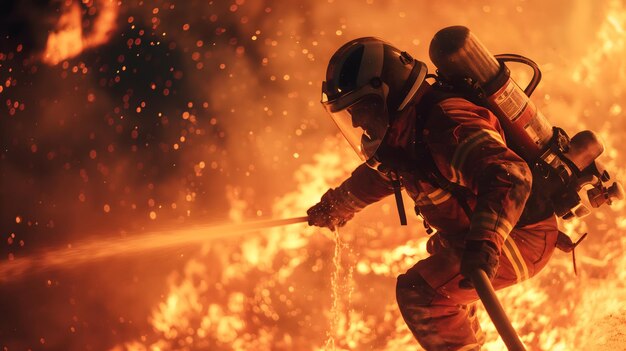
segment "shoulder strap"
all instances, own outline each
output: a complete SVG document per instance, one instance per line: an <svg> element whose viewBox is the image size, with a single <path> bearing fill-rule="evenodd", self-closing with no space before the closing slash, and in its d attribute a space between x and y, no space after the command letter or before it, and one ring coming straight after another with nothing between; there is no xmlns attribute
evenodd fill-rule
<svg viewBox="0 0 626 351"><path fill-rule="evenodd" d="M425 142L423 131L431 111L439 102L452 97L464 97L461 95L452 93L435 89L425 95L423 99L420 103L416 125L415 146L415 153L417 160L421 167L417 168L416 171L422 179L434 185L451 194L458 202L468 217L471 218L472 210L467 201L472 194L470 190L456 183L452 182L445 177L443 175L437 166L428 147Z"/></svg>

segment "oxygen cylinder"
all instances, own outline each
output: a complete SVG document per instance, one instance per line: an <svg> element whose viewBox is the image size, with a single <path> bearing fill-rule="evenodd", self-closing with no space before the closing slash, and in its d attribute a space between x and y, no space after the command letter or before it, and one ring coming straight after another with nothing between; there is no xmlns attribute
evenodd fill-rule
<svg viewBox="0 0 626 351"><path fill-rule="evenodd" d="M529 98L540 79L540 72L536 64L523 56L509 54L493 56L468 28L461 26L446 27L435 34L430 45L429 52L432 62L436 65L440 82L462 91L468 91L471 96L476 98L496 115L505 133L508 146L528 162L534 172L540 172L544 187L551 198L556 215L565 218L578 217L589 213L589 209L582 203L578 192L589 184L593 188L587 191L591 206L596 207L625 197L623 187L616 182L608 188L604 183L610 180L609 173L603 169L596 159L605 149L595 133L588 131L582 131L570 139L562 129L552 126ZM523 91L510 76L510 72L505 63L511 61L525 63L533 68L534 74L528 86Z"/></svg>
<svg viewBox="0 0 626 351"><path fill-rule="evenodd" d="M441 29L434 37L430 45L429 53L432 61L438 69L438 73L446 79L453 82L460 80L480 90L480 98L487 104L489 109L498 117L512 148L528 162L534 162L545 150L553 135L553 127L524 92L510 76L508 68L497 60L468 28L461 26L454 26Z"/></svg>

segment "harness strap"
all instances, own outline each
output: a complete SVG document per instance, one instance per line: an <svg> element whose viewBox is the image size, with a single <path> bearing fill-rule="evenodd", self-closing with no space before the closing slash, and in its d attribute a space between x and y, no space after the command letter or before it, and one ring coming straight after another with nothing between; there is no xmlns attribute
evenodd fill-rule
<svg viewBox="0 0 626 351"><path fill-rule="evenodd" d="M437 166L428 147L425 142L423 132L431 111L437 103L452 97L462 97L462 95L452 93L438 90L434 90L425 95L420 104L418 112L419 116L417 119L415 131L415 153L418 164L422 167L415 169L422 179L437 187L451 194L457 201L462 208L468 218L471 218L472 210L467 201L468 198L472 195L471 190L449 180L443 175Z"/></svg>
<svg viewBox="0 0 626 351"><path fill-rule="evenodd" d="M391 179L393 189L399 216L401 225L407 225L407 218L404 204L401 192L401 182L397 172L391 171L387 174Z"/></svg>

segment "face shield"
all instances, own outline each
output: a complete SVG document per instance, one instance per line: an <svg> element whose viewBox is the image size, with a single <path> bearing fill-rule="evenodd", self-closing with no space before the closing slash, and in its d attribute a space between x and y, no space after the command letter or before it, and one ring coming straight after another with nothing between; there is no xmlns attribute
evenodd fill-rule
<svg viewBox="0 0 626 351"><path fill-rule="evenodd" d="M379 88L374 88L370 83L360 89L358 89L333 100L328 100L325 93L322 96L322 103L327 111L346 139L363 161L369 160L374 156L387 132L390 122L389 115L386 107L384 89L386 87L383 83Z"/></svg>

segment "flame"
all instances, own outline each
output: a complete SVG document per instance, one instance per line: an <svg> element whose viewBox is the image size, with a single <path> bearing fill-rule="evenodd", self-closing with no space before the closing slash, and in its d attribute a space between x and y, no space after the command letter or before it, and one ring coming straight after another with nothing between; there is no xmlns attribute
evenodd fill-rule
<svg viewBox="0 0 626 351"><path fill-rule="evenodd" d="M171 291L153 311L150 321L156 333L152 340L135 340L119 346L114 350L181 350L206 349L251 350L383 350L414 349L417 345L403 322L395 305L394 292L395 277L426 255L425 246L426 237L397 227L393 203L385 201L374 209L366 209L336 235L312 228L296 231L278 228L238 243L212 243L204 247L200 256L190 261L182 272L172 274L168 281ZM529 350L620 349L624 346L616 343L615 336L597 325L614 328L624 320L612 316L626 312L626 285L626 257L621 252L626 246L625 232L624 203L615 205L611 212L600 211L584 221L574 220L559 224L568 233L584 233L591 227L605 230L595 242L586 244L577 251L581 274L573 277L571 256L557 252L546 269L536 278L499 292L499 297ZM275 202L272 213L277 217L300 216L328 188L339 184L356 165L356 157L337 139L326 139L312 163L303 166L294 174L298 187ZM570 81L592 85L595 80L610 76L612 72L596 69L606 55L622 58L625 52L623 31L626 26L626 10L620 1L612 1L597 34L598 41L590 45L588 52L570 72ZM480 310L479 317L488 338L484 350L502 350L504 346L485 312ZM248 204L231 188L232 220L240 220ZM609 168L621 178L624 174L614 150L603 156ZM609 151L617 149L616 140L607 124L599 131ZM568 108L556 103L551 112L567 112Z"/></svg>
<svg viewBox="0 0 626 351"><path fill-rule="evenodd" d="M93 23L88 32L83 29L83 16L80 2L76 1L65 1L62 6L60 16L55 30L48 35L45 51L42 56L42 61L47 64L51 65L55 65L66 59L74 57L86 50L106 43L110 38L112 33L115 28L115 24L119 11L119 5L112 0L102 0L94 2L87 2L89 8L98 7L97 16L93 19Z"/></svg>
<svg viewBox="0 0 626 351"><path fill-rule="evenodd" d="M622 56L626 43L626 11L624 3L618 0L613 0L608 3L609 9L604 18L596 35L598 39L597 43L589 48L587 54L581 59L580 63L574 70L572 77L574 82L582 82L586 85L590 86L598 84L598 72L597 67L608 59L612 60ZM626 73L623 69L618 72L618 78L622 78L626 77Z"/></svg>
<svg viewBox="0 0 626 351"><path fill-rule="evenodd" d="M182 275L171 275L170 280L171 291L151 316L152 325L163 338L152 343L142 344L139 340L127 343L119 349L186 349L191 350L200 347L227 347L234 350L271 349L281 345L283 349L296 349L309 341L301 335L288 333L277 326L296 331L315 320L322 325L330 320L334 330L316 327L327 339L318 341L332 346L336 340L364 330L358 327L361 315L347 310L345 302L351 292L344 285L351 280L352 268L344 277L342 265L343 245L319 236L314 228L307 228L300 233L284 228L276 228L261 236L247 239L235 249L231 245L208 247L203 248L203 258L210 257L213 264L206 264L204 258L189 261ZM353 155L325 152L316 155L314 165L304 165L295 175L299 185L297 190L282 197L274 206L277 217L288 217L303 214L310 204L318 199L321 192L347 175L357 163L343 162ZM330 302L330 294L318 294L328 288L322 286L315 295L298 285L296 275L313 275L330 270L334 270L332 287L334 300ZM230 201L243 211L236 189L231 189ZM324 150L337 149L338 139L328 139L324 146ZM334 251L334 265L325 263L325 256ZM231 217L235 220L242 218L240 214L231 211ZM206 300L207 295L217 297L215 301ZM321 296L328 295L320 301L314 301ZM266 330L265 324L276 326ZM346 318L350 318L355 323L347 323ZM304 276L299 279L309 280L309 276ZM207 281L207 276L213 276L213 280ZM304 314L304 320L295 321ZM332 172L320 172L326 168ZM216 253L229 252L224 256Z"/></svg>
<svg viewBox="0 0 626 351"><path fill-rule="evenodd" d="M416 219L411 219L408 228L398 228L394 200L388 199L365 210L337 233L311 228L276 228L237 240L224 235L219 240L204 244L197 256L188 261L183 270L174 272L167 279L168 292L148 316L152 330L137 338L117 345L111 350L360 350L364 349L387 350L414 349L418 346L402 320L394 299L395 277L426 256L425 243L427 238ZM593 232L577 253L580 276L573 277L571 256L557 252L548 266L538 277L500 292L499 296L529 350L623 350L619 335L626 308L625 294L626 258L622 253L626 245L626 218L623 202L597 212L589 218L560 223L567 233ZM552 83L566 98L545 98L545 111L554 123L578 131L590 107L605 103L610 117L623 116L623 106L613 100L625 93L620 84L626 77L626 66L620 62L625 53L626 8L621 0L608 1L592 42L573 66L563 66L562 86ZM275 201L270 212L275 219L301 216L330 187L336 186L357 166L357 158L340 137L330 137L319 145L311 163L302 165L293 175L296 187ZM83 5L76 1L65 1L55 31L49 34L43 62L53 65L107 42L115 28L120 6L111 0L85 2L99 8L89 32L83 28ZM617 179L625 179L620 157L620 138L613 133L620 120L609 120L595 127L607 148L602 160ZM241 223L252 206L240 188L232 186L226 189L230 205L230 220ZM484 311L480 311L479 318L488 338L485 350L502 350L504 346ZM298 43L309 61L314 62L313 47L330 45L331 41L308 43ZM170 232L172 242L187 238L194 243L198 233L182 230ZM260 59L265 68L269 59L281 62L296 55L295 51L287 55L272 54ZM331 31L338 36L350 29L350 19L342 19L341 29ZM301 79L304 74L285 71L283 81ZM264 39L267 46L276 47L282 33L276 39ZM267 33L255 30L252 40ZM154 242L162 247L169 243L164 239ZM601 92L592 89L608 81ZM201 175L203 167L197 165L195 176ZM299 92L288 92L288 98L296 98ZM482 9L488 13L492 8L486 4ZM104 254L110 247L98 247ZM29 260L23 268L32 269ZM375 2L367 0L367 7Z"/></svg>
<svg viewBox="0 0 626 351"><path fill-rule="evenodd" d="M236 350L278 350L286 349L343 350L416 348L416 344L399 315L393 296L394 278L425 255L425 237L406 234L397 229L391 203L383 203L383 216L369 220L362 213L335 238L320 235L320 231L310 228L300 232L278 229L269 234L249 239L235 246L217 245L204 248L202 259L191 260L182 274L175 273L169 278L170 292L153 312L152 324L159 336L154 342L131 342L119 348L131 350L138 344L150 350L190 350L200 348L224 348ZM614 227L607 223L603 236L617 246L601 257L592 247L578 251L578 264L585 267L578 278L573 276L570 256L557 252L547 268L536 278L500 292L499 296L526 345L532 350L619 349L597 326L621 311L626 311L626 288L623 283L626 278L626 257L620 253L626 246L623 234L626 224L626 216L618 215ZM343 161L355 159L354 155L337 152L336 141L327 141L313 164L303 166L295 175L299 187L276 202L273 213L278 217L300 215L330 186L336 186L356 165ZM607 54L624 55L623 43L611 35L622 33L626 13L618 1L613 6L597 35L602 41L596 45ZM479 317L488 338L485 350L502 350L504 346L487 315L481 311ZM586 67L597 65L600 55L594 46L573 73L575 82ZM582 233L588 229L584 221L574 220L560 224L569 233ZM610 150L608 154L610 167L622 176L623 170L617 168L617 154ZM615 139L605 130L602 136L611 150ZM598 220L611 221L605 212L598 212ZM237 207L241 212L246 203L239 202ZM613 210L620 211L624 205L619 205ZM237 219L242 217L233 212L232 217Z"/></svg>
<svg viewBox="0 0 626 351"><path fill-rule="evenodd" d="M320 236L312 227L299 232L278 228L268 234L249 239L239 245L226 244L203 248L202 257L190 260L182 273L175 273L169 278L170 292L152 314L151 321L160 338L151 342L132 341L118 350L193 350L198 348L244 350L358 350L370 348L385 350L416 347L415 342L403 323L393 299L394 278L425 255L425 238L402 235L396 229L382 228L380 224L357 219L353 228L349 226L339 232L344 241ZM528 348L547 350L595 349L610 342L605 331L594 327L617 312L626 310L626 302L621 298L626 292L624 284L626 260L615 251L601 259L579 252L579 263L584 266L580 277L574 278L571 271L571 258L564 254L556 254L546 271L536 278L500 292L499 296ZM320 189L336 185L337 176L346 175L350 167L341 164L339 155L324 151L317 156L315 165L306 165L295 175L302 180L297 191L289 194L276 204L277 213L289 216L301 213L320 193ZM504 346L486 314L482 310L478 316L489 339L484 350L503 350ZM607 232L607 236L620 236L626 227L626 219L622 215L618 220L618 227ZM562 224L567 230L584 228L583 221L576 220ZM329 179L320 180L310 174L324 174L324 169L336 169ZM394 226L387 217L382 225Z"/></svg>

